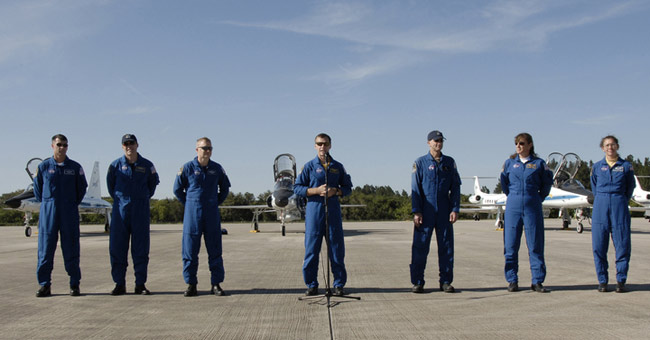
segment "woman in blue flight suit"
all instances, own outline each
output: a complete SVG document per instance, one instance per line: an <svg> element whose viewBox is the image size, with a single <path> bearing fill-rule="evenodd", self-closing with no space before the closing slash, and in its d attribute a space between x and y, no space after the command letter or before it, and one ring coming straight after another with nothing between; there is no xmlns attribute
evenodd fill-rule
<svg viewBox="0 0 650 340"><path fill-rule="evenodd" d="M520 133L515 138L516 152L504 164L500 177L502 189L507 196L505 215L504 238L505 272L509 292L518 291L518 254L523 229L525 233L529 254L532 280L531 289L535 291L544 293L549 291L542 284L546 275L546 270L544 258L544 225L542 203L550 191L552 184L552 174L545 162L535 154L532 136L527 133Z"/></svg>
<svg viewBox="0 0 650 340"><path fill-rule="evenodd" d="M619 143L616 137L609 135L602 139L600 145L605 154L604 158L593 165L591 175L591 186L594 196L592 219L592 243L596 272L599 283L598 292L607 292L608 274L608 266L607 255L610 232L614 244L616 255L616 277L617 283L616 292L627 292L625 285L631 252L631 232L630 227L631 221L628 204L635 187L635 179L632 165L618 156Z"/></svg>

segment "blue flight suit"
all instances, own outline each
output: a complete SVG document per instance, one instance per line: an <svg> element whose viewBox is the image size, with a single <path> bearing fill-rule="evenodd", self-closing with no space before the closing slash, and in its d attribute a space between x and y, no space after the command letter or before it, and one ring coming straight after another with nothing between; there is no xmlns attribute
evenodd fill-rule
<svg viewBox="0 0 650 340"><path fill-rule="evenodd" d="M107 185L108 191L113 200L113 205L110 232L109 250L111 265L111 274L114 282L118 285L125 285L125 278L128 261L129 238L131 242L131 253L133 261L136 286L144 285L147 280L147 269L149 260L150 240L150 198L154 195L156 187L159 183L159 176L153 164L138 153L138 160L133 164L129 164L125 155L112 162L108 169L107 176Z"/></svg>
<svg viewBox="0 0 650 340"><path fill-rule="evenodd" d="M529 161L523 163L518 156L505 161L500 177L500 181L503 192L507 195L507 200L504 216L505 222L504 231L505 277L508 283L518 282L518 254L521 240L522 228L525 232L530 262L532 284L544 283L546 273L546 268L544 258L544 221L542 203L550 192L553 180L553 175L544 160L531 155Z"/></svg>
<svg viewBox="0 0 650 340"><path fill-rule="evenodd" d="M610 168L605 159L597 162L592 166L591 181L591 186L594 196L594 200L592 216L592 243L596 272L599 283L608 284L608 265L607 256L610 232L616 253L616 282L626 282L631 252L631 219L628 204L635 187L634 171L632 165L619 157L615 164Z"/></svg>
<svg viewBox="0 0 650 340"><path fill-rule="evenodd" d="M63 254L65 269L70 277L70 286L78 286L81 279L80 262L80 235L78 206L81 202L86 192L87 184L83 169L80 164L66 157L62 164L58 164L51 156L39 164L37 173L33 181L34 192L36 200L40 202L38 249L37 279L41 286L50 286L53 263L59 232L61 236L61 249Z"/></svg>
<svg viewBox="0 0 650 340"><path fill-rule="evenodd" d="M448 156L442 155L439 164L431 154L428 154L418 158L413 165L411 197L412 201L412 213L422 213L422 225L414 227L412 249L412 257L410 267L411 282L415 285L425 285L424 274L432 236L435 229L438 249L439 277L440 283L453 283L454 244L453 225L449 220L451 212L459 212L460 206L460 188L461 182L454 159Z"/></svg>
<svg viewBox="0 0 650 340"><path fill-rule="evenodd" d="M305 255L303 265L303 276L305 284L310 288L318 287L318 273L319 255L325 231L325 198L319 195L306 196L308 188L316 188L326 183L325 174L327 173L328 187L340 189L343 196L350 195L352 188L352 183L342 164L330 158L329 166L325 167L321 164L320 159L317 157L305 164L295 182L294 189L296 195L307 198L305 222ZM332 196L327 200L328 210L329 236L330 244L331 268L334 279L333 287L344 287L347 281L347 274L344 263L345 251L340 202L338 196Z"/></svg>
<svg viewBox="0 0 650 340"><path fill-rule="evenodd" d="M183 274L186 284L197 284L198 256L200 248L201 235L203 235L208 257L208 261L211 274L211 284L216 285L223 282L225 275L222 254L222 236L219 206L227 197L231 185L227 176L221 165L211 160L205 168L200 165L196 156L193 161L184 164L177 176L174 185L174 193L178 200L184 204L183 237L182 244Z"/></svg>

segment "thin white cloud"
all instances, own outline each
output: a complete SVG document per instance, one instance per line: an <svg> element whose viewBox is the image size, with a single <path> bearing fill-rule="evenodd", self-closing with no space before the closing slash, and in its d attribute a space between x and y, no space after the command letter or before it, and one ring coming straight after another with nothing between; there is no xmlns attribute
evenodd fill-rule
<svg viewBox="0 0 650 340"><path fill-rule="evenodd" d="M30 0L26 1L8 1L0 3L0 64L11 60L26 56L39 55L60 43L73 40L83 36L91 29L93 21L88 18L87 11L88 7L100 7L111 1L107 0L89 1L77 0Z"/></svg>
<svg viewBox="0 0 650 340"><path fill-rule="evenodd" d="M152 113L157 111L160 110L160 107L150 106L137 106L128 109L124 111L125 114L130 115L139 115Z"/></svg>
<svg viewBox="0 0 650 340"><path fill-rule="evenodd" d="M120 82L134 94L138 96L143 97L143 94L131 83L127 80L123 78L119 78Z"/></svg>
<svg viewBox="0 0 650 340"><path fill-rule="evenodd" d="M371 77L391 73L410 66L418 62L422 59L420 55L411 51L392 51L373 56L370 60L358 63L351 63L339 65L337 70L324 73L310 78L328 82L359 82Z"/></svg>
<svg viewBox="0 0 650 340"><path fill-rule="evenodd" d="M221 23L240 26L261 28L328 37L366 45L439 52L477 52L487 50L505 42L512 43L525 47L538 46L547 39L549 35L561 30L585 25L628 13L644 3L635 0L603 3L595 1L506 0L508 1L493 1L481 8L459 8L460 13L451 14L447 11L431 8L429 1L417 6L401 8L397 6L385 5L370 6L367 2L328 2L317 7L305 16L285 21L251 22L225 21ZM435 6L444 6L435 2Z"/></svg>
<svg viewBox="0 0 650 340"><path fill-rule="evenodd" d="M573 120L571 123L573 124L587 126L602 126L609 125L613 122L620 122L625 118L621 115L605 115L598 117L591 117L583 119L577 120Z"/></svg>
<svg viewBox="0 0 650 340"><path fill-rule="evenodd" d="M226 21L222 24L282 31L317 36L346 41L355 44L345 49L361 56L364 61L341 65L313 78L329 82L340 82L355 83L371 77L390 73L417 63L428 53L477 53L503 47L514 49L535 50L543 47L550 35L560 31L593 23L626 14L645 3L636 0L609 2L574 0L555 1L551 0L495 0L478 7L452 3L432 3L428 1L415 1L407 4L374 3L362 1L322 2L304 16L282 21L252 22Z"/></svg>

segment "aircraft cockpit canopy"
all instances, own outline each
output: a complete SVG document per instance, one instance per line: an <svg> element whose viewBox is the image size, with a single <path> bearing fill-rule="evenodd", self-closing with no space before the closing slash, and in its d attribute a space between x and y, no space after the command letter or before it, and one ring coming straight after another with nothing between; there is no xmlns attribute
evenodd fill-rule
<svg viewBox="0 0 650 340"><path fill-rule="evenodd" d="M292 184L296 176L296 165L295 158L291 154L285 153L286 154L281 154L276 157L274 163L274 180L277 182L279 178L287 177L291 178Z"/></svg>

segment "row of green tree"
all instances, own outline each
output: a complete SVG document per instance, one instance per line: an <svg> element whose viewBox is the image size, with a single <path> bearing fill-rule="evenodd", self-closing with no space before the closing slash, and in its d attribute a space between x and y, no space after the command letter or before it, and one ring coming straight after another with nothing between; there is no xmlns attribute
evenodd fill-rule
<svg viewBox="0 0 650 340"><path fill-rule="evenodd" d="M358 208L343 208L343 216L345 220L358 221L387 220L411 220L411 204L410 195L405 190L397 191L388 186L381 186L365 185L361 187L355 187L350 195L341 200L343 204L362 204L366 207ZM151 223L181 223L183 216L183 205L175 199L151 199ZM268 191L256 196L251 193L230 193L223 205L265 205L272 192ZM222 221L229 222L250 222L253 218L253 210L243 209L221 209ZM22 225L24 217L23 212L12 210L0 209L0 225ZM646 158L642 161L634 158L630 155L626 158L634 167L636 174L640 176L650 176L650 159ZM581 165L575 177L589 190L590 188L589 172L594 163L582 161ZM104 223L104 217L100 215L82 215L82 223ZM277 217L273 212L259 215L260 222L274 221ZM17 191L0 196L0 203L22 192ZM650 178L641 178L640 179L643 188L650 189ZM468 196L462 194L461 203L468 203ZM37 223L38 217L36 212L31 223ZM493 192L500 192L500 187L498 183ZM468 214L460 218L470 218L472 214ZM104 198L110 202L112 198ZM489 191L484 186L484 190ZM2 204L2 208L7 208Z"/></svg>

